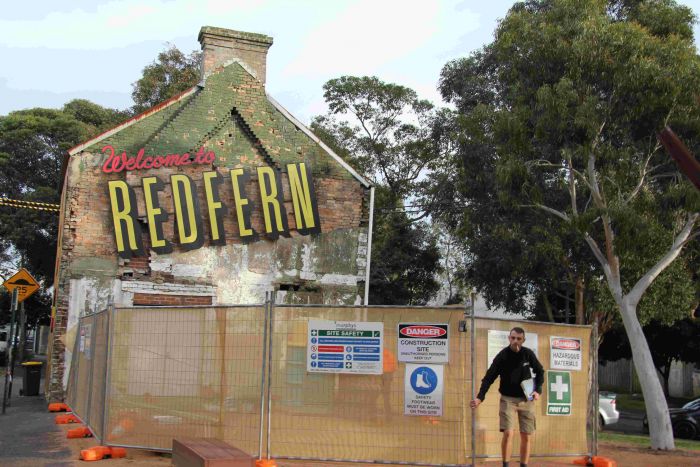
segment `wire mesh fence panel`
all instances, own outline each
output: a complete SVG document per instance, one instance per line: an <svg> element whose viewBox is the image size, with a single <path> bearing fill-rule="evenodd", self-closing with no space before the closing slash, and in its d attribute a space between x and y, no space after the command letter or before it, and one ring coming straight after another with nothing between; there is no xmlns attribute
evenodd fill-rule
<svg viewBox="0 0 700 467"><path fill-rule="evenodd" d="M92 316L80 317L77 332L77 345L72 351L77 354L77 362L75 376L75 393L74 400L71 406L73 412L82 420L86 423L88 422L89 397L91 392L90 383L90 377L92 366L92 344L93 322Z"/></svg>
<svg viewBox="0 0 700 467"><path fill-rule="evenodd" d="M78 351L80 339L80 321L79 323L75 335L72 349L70 370L68 376L66 391L66 402L73 411L76 406L78 394L77 389L79 367L78 369L79 353Z"/></svg>
<svg viewBox="0 0 700 467"><path fill-rule="evenodd" d="M487 369L498 352L508 346L508 333L515 325L524 328L526 340L524 345L535 352L545 371L541 399L533 403L536 417L536 431L532 438L532 456L549 456L584 455L589 453L587 427L590 386L589 377L591 327L571 326L522 321L512 321L478 318L476 322L475 365L474 371L477 391ZM495 381L482 404L473 412L476 419L476 428L475 432L477 457L501 457L501 434L499 430L499 380ZM518 456L520 440L517 416L515 416L515 432L513 448L514 457Z"/></svg>
<svg viewBox="0 0 700 467"><path fill-rule="evenodd" d="M221 439L252 455L257 456L259 452L259 445L262 386L262 360L264 341L264 306L254 307L228 308L216 310L225 318L221 392Z"/></svg>
<svg viewBox="0 0 700 467"><path fill-rule="evenodd" d="M89 404L89 412L88 414L89 426L94 436L101 440L103 437L104 399L106 368L107 364L107 354L109 315L109 311L104 311L97 314L93 315L92 356L92 371Z"/></svg>
<svg viewBox="0 0 700 467"><path fill-rule="evenodd" d="M263 307L210 308L127 308L115 310L111 337L111 352L107 394L108 411L105 438L107 444L131 446L168 450L172 448L172 439L180 437L201 437L225 439L242 448L256 449L259 431L260 369L262 347ZM257 404L248 403L256 397ZM244 416L237 416L243 411L247 411Z"/></svg>
<svg viewBox="0 0 700 467"><path fill-rule="evenodd" d="M272 313L271 416L269 431L270 455L275 458L329 459L356 461L374 461L439 464L466 464L469 454L470 428L466 422L467 390L470 386L468 366L468 333L459 332L459 322L463 317L463 309L413 308L311 307L275 306ZM406 363L398 361L398 323L433 323L449 324L449 363L439 366L444 369L441 388L441 416L405 416L408 403L405 399L406 385L410 386ZM338 357L331 356L335 349L321 348L321 339L316 349L308 328L312 320L315 327L319 321L328 322L334 321L364 323L371 327L381 327L384 348L393 354L393 359L384 353L378 374L319 373L306 370L315 366L354 365L372 358L361 353L373 354L371 339L356 344L338 341Z"/></svg>

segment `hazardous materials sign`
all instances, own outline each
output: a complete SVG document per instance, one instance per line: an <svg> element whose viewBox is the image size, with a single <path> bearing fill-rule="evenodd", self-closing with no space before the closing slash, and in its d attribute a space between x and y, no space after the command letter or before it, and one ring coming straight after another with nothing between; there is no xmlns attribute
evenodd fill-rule
<svg viewBox="0 0 700 467"><path fill-rule="evenodd" d="M442 416L443 409L444 375L444 365L407 364L405 368L404 409L404 415L413 416Z"/></svg>
<svg viewBox="0 0 700 467"><path fill-rule="evenodd" d="M547 377L546 388L548 396L547 401L547 415L566 416L571 415L572 395L571 373L567 371L547 371Z"/></svg>
<svg viewBox="0 0 700 467"><path fill-rule="evenodd" d="M581 370L582 366L582 350L581 339L550 336L550 369L557 370Z"/></svg>
<svg viewBox="0 0 700 467"><path fill-rule="evenodd" d="M383 322L358 322L309 320L308 325L307 350L307 371L314 373L340 373L381 375L383 371Z"/></svg>
<svg viewBox="0 0 700 467"><path fill-rule="evenodd" d="M398 361L403 362L444 363L448 363L449 355L448 324L416 323L400 323L398 326Z"/></svg>

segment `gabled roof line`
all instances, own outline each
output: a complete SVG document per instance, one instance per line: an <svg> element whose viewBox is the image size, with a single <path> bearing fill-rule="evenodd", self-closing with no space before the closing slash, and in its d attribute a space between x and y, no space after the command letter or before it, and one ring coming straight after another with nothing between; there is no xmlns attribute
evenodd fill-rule
<svg viewBox="0 0 700 467"><path fill-rule="evenodd" d="M189 96L199 89L203 87L203 83L199 83L191 88L143 112L108 130L68 150L69 157L100 141L105 139L153 114L158 112L176 103Z"/></svg>
<svg viewBox="0 0 700 467"><path fill-rule="evenodd" d="M360 183L369 188L372 185L366 179L361 176L347 163L305 126L294 117L278 102L268 94L266 93L267 98L271 104L296 126L321 147L343 167L355 177Z"/></svg>

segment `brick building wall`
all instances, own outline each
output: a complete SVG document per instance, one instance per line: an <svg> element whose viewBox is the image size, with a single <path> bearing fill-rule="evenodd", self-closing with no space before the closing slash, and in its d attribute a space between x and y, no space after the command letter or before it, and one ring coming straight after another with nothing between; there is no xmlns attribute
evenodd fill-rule
<svg viewBox="0 0 700 467"><path fill-rule="evenodd" d="M126 306L189 306L263 302L266 292L280 290L279 298L289 303L309 303L361 304L367 263L369 210L369 185L312 136L309 131L266 95L264 87L266 51L273 41L268 36L204 27L200 33L204 54L204 84L70 151L64 183L56 285L56 316L48 396L52 400L63 400L77 321L82 314L106 309L110 304ZM251 175L245 188L253 210L250 224L258 232L264 231L256 167L272 167L281 173L283 196L290 236L272 240L263 235L248 244L241 241L233 202L233 190L227 173L232 168L245 168ZM134 189L145 254L124 259L117 256L108 186L109 180L123 180ZM194 183L206 239L202 248L186 251L177 245L175 215L169 176L173 174L187 174ZM133 157L142 147L147 155L195 153L200 148L217 153L213 163L104 174L102 166L107 158L106 145ZM322 232L309 236L298 233L286 165L303 162L311 168ZM156 175L166 184L158 196L160 207L169 216L163 226L163 236L174 244L172 253L159 255L151 249L141 178ZM202 172L215 171L224 177L218 195L230 210L224 218L225 245L210 245Z"/></svg>

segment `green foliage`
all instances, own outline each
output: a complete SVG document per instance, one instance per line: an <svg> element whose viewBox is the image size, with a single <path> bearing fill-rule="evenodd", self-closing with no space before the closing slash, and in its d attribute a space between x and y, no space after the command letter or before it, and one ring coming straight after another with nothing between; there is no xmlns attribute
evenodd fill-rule
<svg viewBox="0 0 700 467"><path fill-rule="evenodd" d="M655 320L651 321L643 327L644 334L648 342L656 369L660 372L664 379L664 387L668 396L668 381L671 365L674 360L691 364L700 365L700 342L697 338L700 334L700 322L695 318L687 318L668 324ZM601 362L618 360L624 358L632 358L631 348L624 328L618 325L612 328L604 337L599 349L599 358Z"/></svg>
<svg viewBox="0 0 700 467"><path fill-rule="evenodd" d="M132 98L134 102L133 113L140 113L194 86L201 78L200 74L201 52L195 50L187 56L174 46L171 45L168 49L160 53L155 61L143 69L142 77L133 84Z"/></svg>
<svg viewBox="0 0 700 467"><path fill-rule="evenodd" d="M375 209L375 220L372 250L372 262L370 272L370 287L369 302L374 305L425 305L438 291L440 286L435 277L441 272L440 255L435 236L431 232L429 226L422 222L412 223L402 210L391 210L389 200L393 197L384 190L378 190L376 199L379 209Z"/></svg>
<svg viewBox="0 0 700 467"><path fill-rule="evenodd" d="M440 115L429 102L418 99L415 91L399 85L383 82L374 77L344 77L327 81L324 87L324 96L330 108L329 115L314 118L311 126L314 133L346 161L375 183L376 189L369 300L371 304L425 304L441 287L435 278L441 269L437 238L426 223L418 221L422 215L412 217L404 207L412 197L416 196L421 185L421 176L437 162L439 151L431 137L433 122Z"/></svg>
<svg viewBox="0 0 700 467"><path fill-rule="evenodd" d="M700 61L692 41L692 13L671 1L530 1L516 4L499 25L493 42L470 56L449 63L443 68L440 87L443 96L457 111L437 132L454 142L451 160L434 178L433 189L444 201L434 213L461 235L469 249L470 264L464 274L491 302L512 311L529 311L544 317L547 302L553 306L555 316L573 296L575 283L585 284L584 296L587 313L616 310L599 263L584 240L586 234L605 250L603 219L611 219L610 245L619 262L624 294L666 253L689 214L700 210L700 196L656 142L656 132L670 124L696 155L700 150L700 112L696 90L700 88ZM644 323L653 317L668 322L686 314L696 299L698 258L690 248L649 287L637 310ZM599 184L601 199L596 199L590 184ZM588 170L589 161L595 168L595 181Z"/></svg>
<svg viewBox="0 0 700 467"><path fill-rule="evenodd" d="M341 152L350 157L350 162L374 182L388 186L397 199L403 199L415 193L421 173L429 169L437 156L430 134L433 120L436 115L432 104L427 101L418 99L416 92L400 85L382 82L375 77L360 77L345 76L328 81L324 86L324 97L330 109L329 115L314 119L313 128L332 140L336 146L344 148Z"/></svg>
<svg viewBox="0 0 700 467"><path fill-rule="evenodd" d="M0 197L55 204L59 204L62 167L63 162L70 148L116 124L124 117L124 113L104 108L85 100L75 100L66 104L62 110L37 108L13 112L5 116L0 116ZM55 212L7 207L0 208L0 245L5 249L11 246L23 261L23 265L47 288L52 285L55 262L58 216Z"/></svg>

